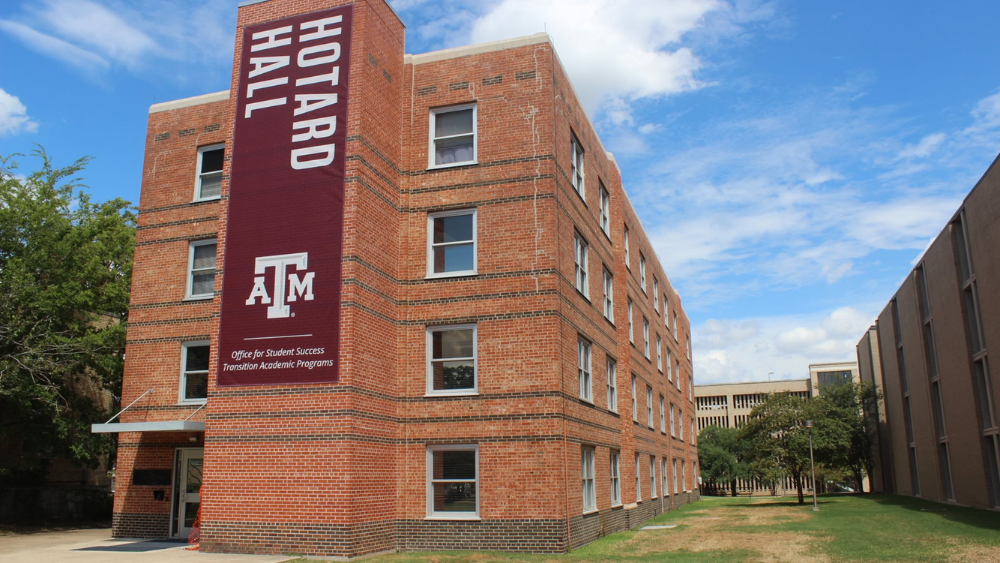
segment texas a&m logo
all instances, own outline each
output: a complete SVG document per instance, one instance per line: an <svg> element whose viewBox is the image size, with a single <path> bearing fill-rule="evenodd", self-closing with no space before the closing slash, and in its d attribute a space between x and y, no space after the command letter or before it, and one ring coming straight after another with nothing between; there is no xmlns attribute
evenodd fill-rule
<svg viewBox="0 0 1000 563"><path fill-rule="evenodd" d="M308 252L259 257L255 259L255 275L253 288L245 303L249 306L256 305L259 297L261 304L270 305L267 309L267 318L287 318L292 316L288 303L297 301L300 297L306 301L313 301L313 282L316 272L304 272L308 265ZM274 268L273 287L273 299L268 292L265 282L267 269ZM300 278L298 273L287 271L292 266L303 274Z"/></svg>

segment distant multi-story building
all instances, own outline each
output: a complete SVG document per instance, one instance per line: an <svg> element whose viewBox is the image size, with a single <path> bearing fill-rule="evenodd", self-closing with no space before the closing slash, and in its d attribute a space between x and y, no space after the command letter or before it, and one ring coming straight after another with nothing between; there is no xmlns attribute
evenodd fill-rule
<svg viewBox="0 0 1000 563"><path fill-rule="evenodd" d="M120 433L114 536L185 537L200 512L202 550L354 557L385 550L454 548L561 552L697 499L697 459L689 320L624 190L617 164L600 143L546 34L416 55L403 55L404 26L384 0L244 1L238 12L235 66L230 91L157 104L150 109L135 261L121 421L94 430Z"/></svg>
<svg viewBox="0 0 1000 563"><path fill-rule="evenodd" d="M1000 158L992 164L939 235L934 240L878 317L877 324L864 334L857 347L863 377L882 389L884 396L878 415L880 425L875 486L880 490L951 503L1000 510L1000 421L995 398L1000 391L1000 381L991 373L990 352L1000 346Z"/></svg>
<svg viewBox="0 0 1000 563"><path fill-rule="evenodd" d="M809 378L803 379L695 385L698 433L710 426L726 428L739 428L744 425L755 407L764 402L770 393L783 393L806 399L820 395L823 386L860 381L858 364L854 362L809 364ZM786 478L773 487L768 484L739 480L737 484L737 492L760 494L791 494L797 491L790 479Z"/></svg>

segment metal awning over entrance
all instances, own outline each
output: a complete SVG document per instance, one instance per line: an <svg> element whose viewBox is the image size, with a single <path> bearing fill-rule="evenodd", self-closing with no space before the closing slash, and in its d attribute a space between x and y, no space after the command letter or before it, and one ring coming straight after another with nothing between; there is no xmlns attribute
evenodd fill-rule
<svg viewBox="0 0 1000 563"><path fill-rule="evenodd" d="M206 405L202 404L184 419L180 420L122 423L113 423L111 422L156 388L151 388L137 398L103 424L92 424L91 433L147 432L205 432L205 422L188 420Z"/></svg>
<svg viewBox="0 0 1000 563"><path fill-rule="evenodd" d="M142 432L205 432L205 422L201 421L179 420L173 421L163 421L128 423L114 423L92 424L92 433Z"/></svg>

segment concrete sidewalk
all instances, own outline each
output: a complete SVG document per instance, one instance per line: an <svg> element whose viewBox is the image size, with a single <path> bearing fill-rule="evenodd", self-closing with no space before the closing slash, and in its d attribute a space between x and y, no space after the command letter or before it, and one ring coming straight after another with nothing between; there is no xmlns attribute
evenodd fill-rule
<svg viewBox="0 0 1000 563"><path fill-rule="evenodd" d="M278 563L295 558L286 556L272 556L204 553L186 550L187 544L178 542L134 539L111 539L111 528L99 528L20 534L0 536L0 560L4 563L153 563Z"/></svg>

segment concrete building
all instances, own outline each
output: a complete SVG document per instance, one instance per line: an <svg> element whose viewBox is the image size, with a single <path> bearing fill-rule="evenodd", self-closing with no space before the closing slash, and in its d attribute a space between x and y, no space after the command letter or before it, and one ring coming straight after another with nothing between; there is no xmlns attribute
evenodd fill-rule
<svg viewBox="0 0 1000 563"><path fill-rule="evenodd" d="M995 160L939 235L934 240L878 317L876 326L865 333L857 347L863 375L882 388L884 396L878 416L880 422L877 485L881 490L944 502L991 509L1000 509L1000 428L995 398L1000 389L997 378L991 374L989 352L1000 345L1000 193L1000 167Z"/></svg>
<svg viewBox="0 0 1000 563"><path fill-rule="evenodd" d="M697 413L698 433L710 426L718 426L724 428L739 428L744 425L755 407L764 402L770 393L784 393L805 399L817 396L821 393L822 386L851 381L860 382L859 365L853 362L809 364L809 378L803 379L695 385L695 396ZM737 481L737 491L743 494L796 494L796 489L789 478L785 478L775 486L742 480Z"/></svg>
<svg viewBox="0 0 1000 563"><path fill-rule="evenodd" d="M698 498L690 323L622 187L619 170L595 133L546 34L417 55L404 55L404 26L384 0L247 1L240 7L231 90L153 105L149 114L122 403L129 406L117 421L94 430L120 433L114 536L185 537L200 512L202 550L353 557L390 550L467 548L556 552L579 546Z"/></svg>

